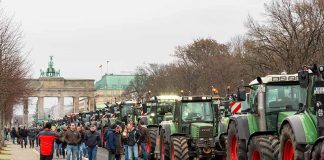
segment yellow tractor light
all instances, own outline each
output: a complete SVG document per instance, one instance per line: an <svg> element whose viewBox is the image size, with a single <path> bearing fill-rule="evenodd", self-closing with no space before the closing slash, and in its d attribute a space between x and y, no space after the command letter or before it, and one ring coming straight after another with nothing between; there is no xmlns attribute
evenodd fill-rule
<svg viewBox="0 0 324 160"><path fill-rule="evenodd" d="M213 150L209 147L204 147L203 149L203 153L206 154L210 154L212 151Z"/></svg>

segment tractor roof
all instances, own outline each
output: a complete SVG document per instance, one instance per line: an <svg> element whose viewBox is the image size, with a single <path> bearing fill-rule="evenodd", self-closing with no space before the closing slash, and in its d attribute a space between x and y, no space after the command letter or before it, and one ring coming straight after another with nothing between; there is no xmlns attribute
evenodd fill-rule
<svg viewBox="0 0 324 160"><path fill-rule="evenodd" d="M177 100L181 99L181 97L176 95L162 95L160 96L156 96L157 100ZM155 100L153 96L152 98L149 99L152 101L154 101Z"/></svg>
<svg viewBox="0 0 324 160"><path fill-rule="evenodd" d="M298 74L284 74L282 75L268 75L264 77L261 77L263 83L270 83L287 82L298 82ZM254 79L249 85L254 85L259 84L257 80L258 79Z"/></svg>

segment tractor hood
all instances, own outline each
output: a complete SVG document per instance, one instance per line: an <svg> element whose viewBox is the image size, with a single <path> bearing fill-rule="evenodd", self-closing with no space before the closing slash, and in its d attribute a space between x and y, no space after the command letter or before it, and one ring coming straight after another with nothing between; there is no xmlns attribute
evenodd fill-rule
<svg viewBox="0 0 324 160"><path fill-rule="evenodd" d="M213 137L213 125L209 123L192 123L191 126L191 136L194 138L203 138L207 137L205 138Z"/></svg>

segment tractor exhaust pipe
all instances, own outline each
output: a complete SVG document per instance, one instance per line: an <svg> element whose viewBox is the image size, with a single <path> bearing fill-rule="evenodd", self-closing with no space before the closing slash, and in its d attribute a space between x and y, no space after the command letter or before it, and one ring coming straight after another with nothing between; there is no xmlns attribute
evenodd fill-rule
<svg viewBox="0 0 324 160"><path fill-rule="evenodd" d="M267 130L266 125L265 107L265 87L262 85L260 85L260 90L258 94L258 112L260 119L259 123L259 127L260 131L265 131Z"/></svg>

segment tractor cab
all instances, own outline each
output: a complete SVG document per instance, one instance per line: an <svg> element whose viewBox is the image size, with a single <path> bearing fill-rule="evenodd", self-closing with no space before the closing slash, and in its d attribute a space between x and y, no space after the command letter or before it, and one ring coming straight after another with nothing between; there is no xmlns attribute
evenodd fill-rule
<svg viewBox="0 0 324 160"><path fill-rule="evenodd" d="M173 120L178 133L186 135L189 148L189 157L199 157L201 158L206 157L214 157L215 155L214 149L215 145L213 133L214 124L215 120L214 115L213 101L211 96L185 96L180 100L178 101L174 110L174 116Z"/></svg>
<svg viewBox="0 0 324 160"><path fill-rule="evenodd" d="M142 104L143 115L140 118L147 122L147 125L157 125L164 121L172 120L172 112L174 108L176 100L177 100L181 97L177 96L170 96L164 95L162 96L155 96L153 97L148 101Z"/></svg>
<svg viewBox="0 0 324 160"><path fill-rule="evenodd" d="M125 101L120 103L118 109L119 113L117 113L118 120L122 121L123 123L128 124L130 122L136 122L136 118L137 118L139 114L138 115L137 107L138 105L136 101Z"/></svg>
<svg viewBox="0 0 324 160"><path fill-rule="evenodd" d="M250 95L246 101L249 106L248 111L250 114L255 115L256 120L258 128L262 131L276 131L286 116L295 114L299 109L301 104L305 103L306 95L306 89L300 87L297 74L283 74L281 75L270 75L261 78L259 77L255 80L250 83L248 87L250 88Z"/></svg>

